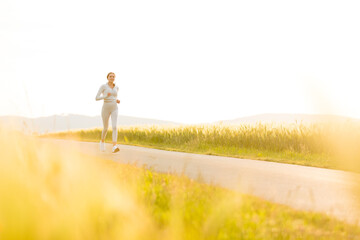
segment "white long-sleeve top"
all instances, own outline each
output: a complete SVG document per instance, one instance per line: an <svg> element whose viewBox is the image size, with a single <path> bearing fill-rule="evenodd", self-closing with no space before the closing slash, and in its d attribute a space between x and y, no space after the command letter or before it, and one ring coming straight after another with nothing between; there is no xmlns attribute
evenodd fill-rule
<svg viewBox="0 0 360 240"><path fill-rule="evenodd" d="M111 88L107 83L102 85L101 85L96 96L96 101L98 101L104 99L104 102L116 102L117 98L117 94L118 94L119 87L115 85L114 88ZM108 93L112 93L111 94L108 98Z"/></svg>

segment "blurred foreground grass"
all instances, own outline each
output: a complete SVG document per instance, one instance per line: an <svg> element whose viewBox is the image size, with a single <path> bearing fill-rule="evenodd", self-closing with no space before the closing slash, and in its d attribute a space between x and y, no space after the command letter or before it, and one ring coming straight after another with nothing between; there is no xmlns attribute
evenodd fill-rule
<svg viewBox="0 0 360 240"><path fill-rule="evenodd" d="M257 124L253 125L247 124L230 126L226 125L188 125L175 127L145 126L122 127L118 130L120 143L150 147L168 150L172 150L206 154L218 155L271 161L319 167L356 171L360 172L360 123L347 121L342 123L335 122L307 124ZM50 137L88 141L99 141L102 129L83 130L62 132L43 135L43 137ZM111 142L111 130L109 129L106 141Z"/></svg>
<svg viewBox="0 0 360 240"><path fill-rule="evenodd" d="M85 157L73 149L58 149L55 145L47 144L36 139L19 133L6 131L0 128L0 145L3 149L0 153L0 239L178 239L360 239L360 228L316 213L296 211L288 207L270 203L262 200L191 180L183 176L156 173L148 169L115 163L109 160Z"/></svg>

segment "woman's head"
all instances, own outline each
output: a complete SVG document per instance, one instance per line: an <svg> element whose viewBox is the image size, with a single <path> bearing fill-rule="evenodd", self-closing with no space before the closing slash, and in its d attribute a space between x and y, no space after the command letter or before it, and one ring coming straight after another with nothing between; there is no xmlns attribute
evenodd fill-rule
<svg viewBox="0 0 360 240"><path fill-rule="evenodd" d="M115 79L115 73L111 72L110 71L107 75L107 77L108 81L113 83Z"/></svg>
<svg viewBox="0 0 360 240"><path fill-rule="evenodd" d="M111 79L115 80L115 73L111 72L110 71L106 77L109 81Z"/></svg>

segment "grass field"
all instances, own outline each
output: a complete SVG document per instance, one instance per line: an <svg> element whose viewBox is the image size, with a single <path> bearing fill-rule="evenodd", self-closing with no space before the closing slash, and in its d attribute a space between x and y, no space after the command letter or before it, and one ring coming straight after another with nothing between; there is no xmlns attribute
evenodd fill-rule
<svg viewBox="0 0 360 240"><path fill-rule="evenodd" d="M115 163L109 160L85 157L70 149L59 149L53 145L42 143L35 138L0 129L0 144L5 150L0 152L0 239L318 239L360 239L360 228L344 223L321 214L297 211L287 207L213 186L194 181L182 176L155 173L149 169Z"/></svg>
<svg viewBox="0 0 360 240"><path fill-rule="evenodd" d="M360 140L360 125L350 122L345 123L322 123L308 125L302 124L289 124L285 125L265 124L228 126L220 125L199 125L174 127L146 126L121 127L118 131L118 138L120 143L150 147L168 150L246 158L272 161L319 167L356 171L360 171L360 149L357 144ZM84 141L99 141L102 129L89 129L91 130L70 131L43 135L47 137L74 139ZM109 129L106 141L111 142L111 130Z"/></svg>

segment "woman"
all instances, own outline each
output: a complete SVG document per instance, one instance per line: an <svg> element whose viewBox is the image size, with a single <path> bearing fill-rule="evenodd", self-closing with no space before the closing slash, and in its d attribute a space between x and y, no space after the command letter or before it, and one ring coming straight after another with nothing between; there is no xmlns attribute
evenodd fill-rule
<svg viewBox="0 0 360 240"><path fill-rule="evenodd" d="M111 71L107 76L108 83L101 85L96 96L96 101L104 99L102 110L102 114L101 112L104 127L102 131L100 143L100 151L105 151L105 138L107 133L109 120L110 116L112 121L112 141L113 145L112 152L115 153L120 150L117 144L117 127L118 105L121 101L117 99L117 94L119 89L118 86L115 86L115 74Z"/></svg>

